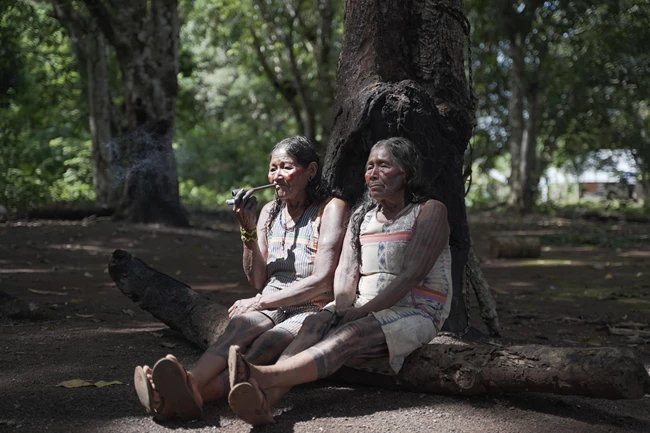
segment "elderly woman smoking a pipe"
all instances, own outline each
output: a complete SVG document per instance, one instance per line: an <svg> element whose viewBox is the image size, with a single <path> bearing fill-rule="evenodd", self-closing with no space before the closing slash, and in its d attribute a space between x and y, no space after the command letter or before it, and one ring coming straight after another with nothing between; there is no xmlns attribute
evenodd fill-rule
<svg viewBox="0 0 650 433"><path fill-rule="evenodd" d="M349 224L334 282L336 318L340 319L339 324L321 341L309 348L302 340L303 350L284 355L276 364L268 366L253 365L254 361L245 358L237 346L231 346L229 356L230 384L229 405L238 416L252 425L261 425L273 422L271 407L291 386L316 380L331 375L345 363L363 358L383 357L395 374L399 371L407 355L433 339L449 314L451 299L451 258L448 242L449 232L446 207L440 202L429 198L420 157L416 147L405 138L391 138L376 143L370 152L365 171L367 195L355 212Z"/></svg>
<svg viewBox="0 0 650 433"><path fill-rule="evenodd" d="M274 362L296 336L306 318L321 311L324 306L333 299L332 284L341 249L348 209L342 200L328 197L328 192L323 185L318 157L312 143L304 137L294 136L283 140L276 144L270 155L268 178L275 189L275 200L262 207L259 220L256 216L257 201L252 190L242 189L235 194L233 209L239 222L243 247L243 267L249 282L262 293L252 298L239 300L229 310L230 321L222 336L203 354L190 371L186 371L174 356L169 355L158 361L152 369L147 366L135 367L134 382L139 399L149 413L162 420L176 417L185 420L201 418L203 404L226 396L229 390L227 364L228 348L233 345L240 347L251 361L262 365Z"/></svg>

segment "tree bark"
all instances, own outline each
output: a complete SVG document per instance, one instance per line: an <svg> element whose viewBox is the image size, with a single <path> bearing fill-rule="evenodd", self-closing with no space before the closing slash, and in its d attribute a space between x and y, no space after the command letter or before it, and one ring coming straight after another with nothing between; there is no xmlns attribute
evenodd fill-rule
<svg viewBox="0 0 650 433"><path fill-rule="evenodd" d="M174 132L175 112L178 89L177 77L178 71L179 20L176 0L162 0L151 2L140 0L115 0L109 3L98 0L84 0L88 10L95 19L103 35L116 52L121 74L124 99L124 112L126 131L131 133L138 128L143 128L153 140L130 140L126 149L113 145L111 150L118 152L126 150L126 154L119 154L118 159L125 160L128 167L125 186L115 215L115 219L124 219L134 222L148 222L184 226L189 225L180 207L176 165L172 143Z"/></svg>
<svg viewBox="0 0 650 433"><path fill-rule="evenodd" d="M332 64L335 60L331 54L332 50L334 19L334 9L333 0L318 0L318 20L317 35L315 51L315 59L317 71L317 84L316 89L319 103L317 104L319 131L321 138L319 142L325 146L329 141L329 137L331 122L332 104L334 93L334 80L330 73L334 69Z"/></svg>
<svg viewBox="0 0 650 433"><path fill-rule="evenodd" d="M509 144L511 156L511 172L509 180L510 190L508 201L509 207L519 212L529 212L535 204L539 180L542 173L537 148L537 140L538 130L541 118L541 105L539 91L536 84L529 81L525 65L524 43L522 34L517 34L511 38L511 53L512 65L510 73L510 97L508 107L508 116L510 129Z"/></svg>
<svg viewBox="0 0 650 433"><path fill-rule="evenodd" d="M629 350L613 348L556 348L541 346L520 346L499 348L492 346L468 346L444 344L425 345L410 355L398 376L384 376L355 370L343 369L333 378L354 383L435 394L470 395L509 392L544 392L614 399L641 399L650 388L650 378L644 367ZM228 321L227 309L198 294L188 286L151 268L125 251L115 250L109 265L109 273L121 291L171 328L181 332L187 339L203 349L215 341L223 332Z"/></svg>
<svg viewBox="0 0 650 433"><path fill-rule="evenodd" d="M470 284L474 290L479 306L480 315L489 332L490 336L496 337L500 336L500 329L496 307L496 303L493 297L488 283L480 267L480 260L476 252L472 243L469 253L467 271L468 284Z"/></svg>
<svg viewBox="0 0 650 433"><path fill-rule="evenodd" d="M112 153L107 145L117 133L117 123L109 89L108 74L107 48L104 37L97 27L95 20L90 16L81 14L79 10L73 8L70 2L52 0L54 15L68 31L71 49L78 65L82 79L85 85L88 99L89 117L89 129L92 137L93 181L97 204L114 209L119 201L122 185L116 177L113 168Z"/></svg>
<svg viewBox="0 0 650 433"><path fill-rule="evenodd" d="M472 132L473 109L467 90L463 51L464 41L463 24L447 10L461 10L461 0L428 1L416 0L396 2L385 0L346 1L344 33L339 63L331 133L325 160L325 178L336 188L342 191L346 199L353 202L362 194L364 187L363 170L371 146L380 140L394 136L403 136L413 140L425 157L425 168L436 196L447 206L451 231L453 294L451 314L446 322L445 330L462 333L469 324L460 283L469 250L469 238L464 199L463 156Z"/></svg>
<svg viewBox="0 0 650 433"><path fill-rule="evenodd" d="M108 81L107 47L103 36L96 27L95 22L90 22L91 29L86 36L86 53L87 83L89 103L89 125L92 138L93 174L93 183L96 196L96 204L114 209L119 202L122 184L116 177L113 168L115 164L114 160L116 156L107 144L117 133L117 126L114 116L114 111Z"/></svg>

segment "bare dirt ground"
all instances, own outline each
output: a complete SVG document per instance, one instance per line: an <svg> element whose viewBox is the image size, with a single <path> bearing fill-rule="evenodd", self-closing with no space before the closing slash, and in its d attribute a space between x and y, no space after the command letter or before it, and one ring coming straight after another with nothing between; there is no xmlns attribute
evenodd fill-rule
<svg viewBox="0 0 650 433"><path fill-rule="evenodd" d="M225 215L194 217L195 228L186 230L118 224L101 218L82 221L13 221L0 225L0 291L45 306L47 317L40 321L0 319L0 431L33 432L163 432L175 430L245 432L251 428L233 416L225 402L205 406L205 419L199 422L158 424L144 414L131 384L134 365L153 362L171 351L190 366L201 352L139 308L119 292L105 270L111 253L116 248L126 249L158 269L169 274L227 306L240 297L252 293L241 271L240 244L233 218ZM483 214L471 216L470 227L497 302L503 337L483 341L495 345L530 344L569 346L629 346L649 368L650 350L644 337L611 336L607 327L625 322L650 323L650 228L647 224L597 223L536 216L518 220L500 215ZM272 432L430 432L597 432L650 431L650 398L630 401L614 401L529 393L466 397L452 397L396 392L367 387L342 387L326 381L296 388L280 405L276 424L258 430ZM497 234L540 235L545 246L541 259L488 259L489 237ZM56 385L75 378L90 381L118 381L123 383L104 387L63 388ZM485 331L473 299L473 324Z"/></svg>

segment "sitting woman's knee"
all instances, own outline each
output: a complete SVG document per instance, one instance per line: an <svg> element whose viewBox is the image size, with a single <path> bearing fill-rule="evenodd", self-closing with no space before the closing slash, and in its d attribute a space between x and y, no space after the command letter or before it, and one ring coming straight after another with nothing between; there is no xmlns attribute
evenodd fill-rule
<svg viewBox="0 0 650 433"><path fill-rule="evenodd" d="M245 328L250 326L254 326L261 322L266 316L264 316L258 312L246 312L248 313L238 314L231 318L227 326L227 331L230 330L231 331L237 329Z"/></svg>
<svg viewBox="0 0 650 433"><path fill-rule="evenodd" d="M378 321L373 317L366 317L345 324L334 330L333 334L346 337L353 337L364 338L372 336L376 334L382 334L381 327Z"/></svg>
<svg viewBox="0 0 650 433"><path fill-rule="evenodd" d="M267 331L254 340L247 353L247 357L251 361L263 364L269 362L274 362L276 359L294 339L293 335L289 331L276 329Z"/></svg>
<svg viewBox="0 0 650 433"><path fill-rule="evenodd" d="M323 311L306 317L300 330L298 336L306 334L311 335L321 333L325 330L324 328L331 319L332 317L332 313L328 311Z"/></svg>

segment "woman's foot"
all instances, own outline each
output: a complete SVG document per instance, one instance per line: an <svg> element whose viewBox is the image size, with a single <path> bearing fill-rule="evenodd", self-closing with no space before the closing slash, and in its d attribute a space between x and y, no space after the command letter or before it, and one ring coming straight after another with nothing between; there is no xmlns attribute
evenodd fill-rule
<svg viewBox="0 0 650 433"><path fill-rule="evenodd" d="M228 397L228 401L231 408L236 415L246 422L254 426L264 425L274 423L272 412L264 391L260 389L255 379L251 378L251 366L242 354L239 346L231 346L229 350L228 362L229 372L229 380L231 390Z"/></svg>
<svg viewBox="0 0 650 433"><path fill-rule="evenodd" d="M152 370L149 366L145 365L136 367L134 373L134 386L139 399L141 403L145 408L146 412L152 414L155 420L160 421L167 421L173 419L175 415L174 411L169 407L165 405L165 400L155 388L152 381Z"/></svg>
<svg viewBox="0 0 650 433"><path fill-rule="evenodd" d="M265 393L258 386L256 380L253 379L249 382L242 382L235 385L231 390L228 397L228 401L229 405L235 414L244 421L254 426L260 426L274 423L272 412Z"/></svg>
<svg viewBox="0 0 650 433"><path fill-rule="evenodd" d="M156 389L164 400L166 405L170 407L180 419L186 421L198 419L202 418L202 399L199 391L194 382L193 378L173 355L168 355L156 363L153 369L152 380L155 385Z"/></svg>
<svg viewBox="0 0 650 433"><path fill-rule="evenodd" d="M229 381L229 385L231 390L238 384L244 382L248 382L251 374L251 370L250 365L241 352L241 347L234 345L229 347L228 359Z"/></svg>

